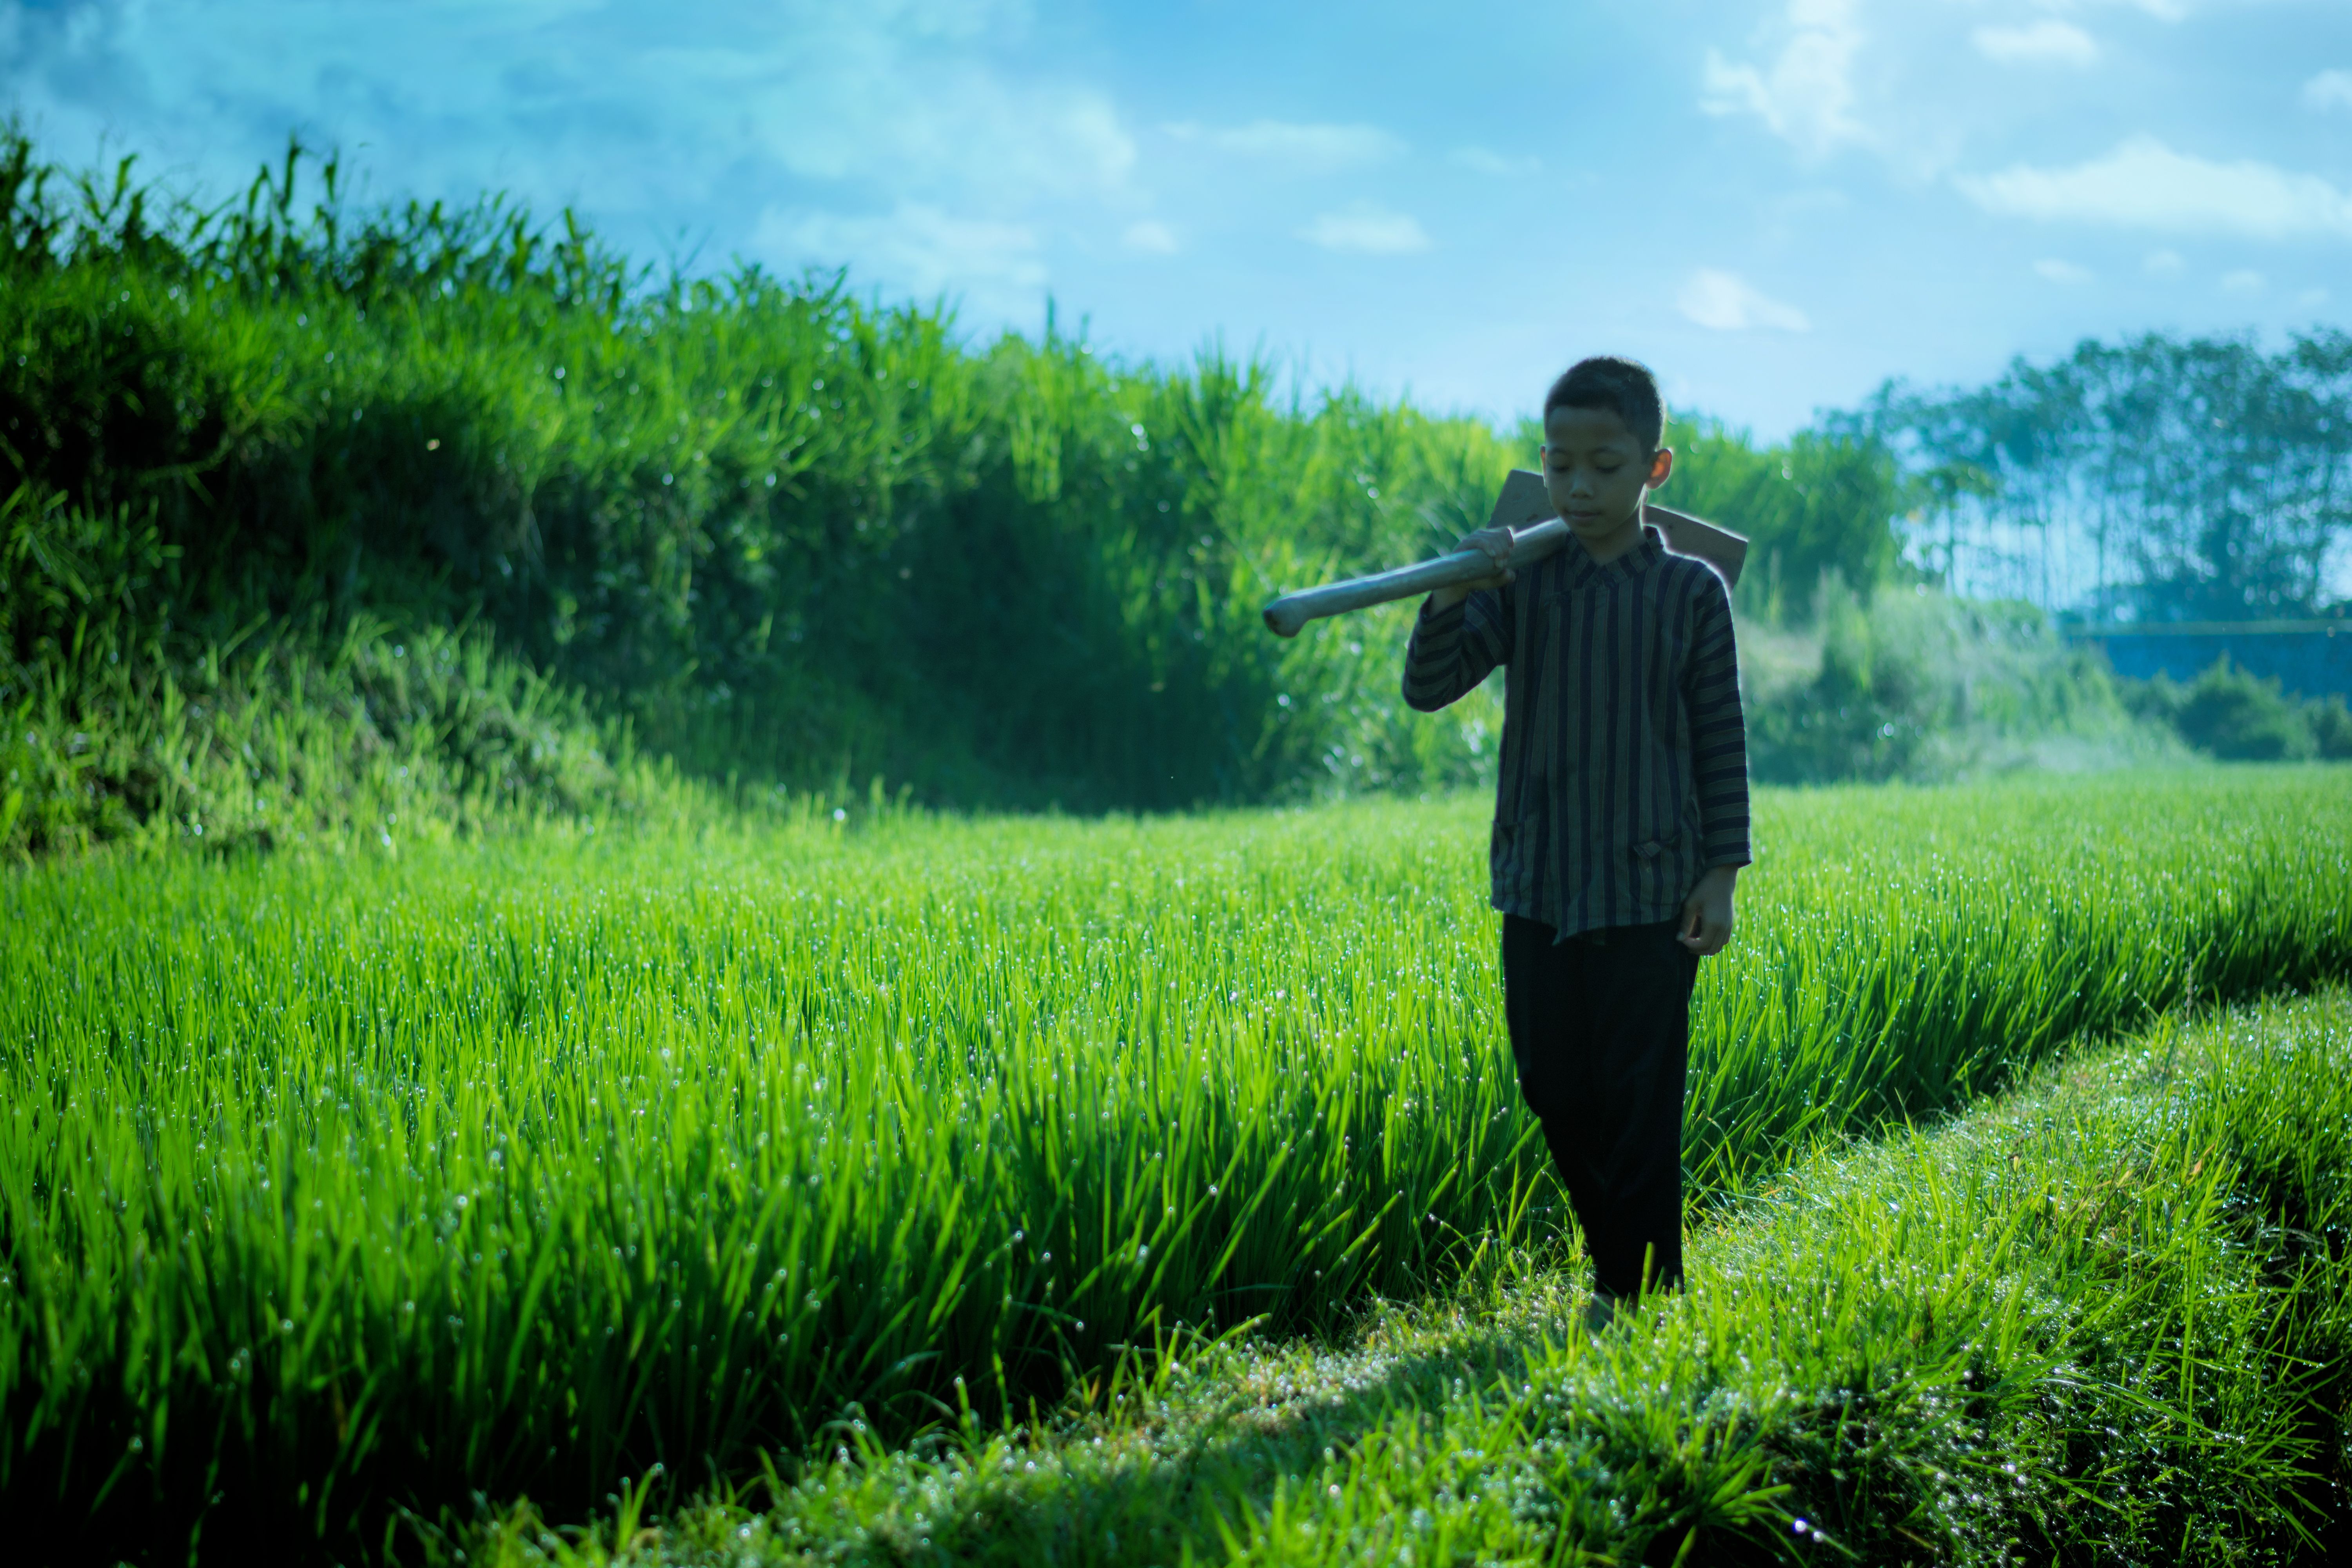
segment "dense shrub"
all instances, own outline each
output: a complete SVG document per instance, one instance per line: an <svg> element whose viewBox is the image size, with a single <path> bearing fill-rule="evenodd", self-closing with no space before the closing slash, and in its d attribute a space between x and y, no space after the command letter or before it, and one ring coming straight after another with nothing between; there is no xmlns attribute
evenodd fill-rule
<svg viewBox="0 0 2352 1568"><path fill-rule="evenodd" d="M2184 738L2200 748L2224 759L2268 761L2309 757L2314 748L2310 729L2300 711L2282 695L2277 680L2263 681L2231 665L2226 655L2189 686L2175 721Z"/></svg>
<svg viewBox="0 0 2352 1568"><path fill-rule="evenodd" d="M631 764L625 728L596 724L579 696L492 652L487 637L435 627L400 634L360 617L333 640L297 636L221 651L190 665L121 658L105 640L86 645L78 659L37 670L14 693L0 736L0 855L37 854L124 838L176 842L220 852L316 841L391 850L402 842L477 831L504 820L549 816L592 819L628 813L660 784L658 771Z"/></svg>
<svg viewBox="0 0 2352 1568"><path fill-rule="evenodd" d="M2188 744L2210 755L2227 760L2293 760L2317 757L2329 760L2352 759L2352 717L2340 695L2309 700L2283 691L2279 679L2258 678L2224 656L2192 681L2183 684L2160 674L2145 681L2122 681L2124 701L2137 715L2172 727Z"/></svg>
<svg viewBox="0 0 2352 1568"><path fill-rule="evenodd" d="M782 281L751 268L698 280L635 273L572 223L544 228L507 206L346 209L328 163L316 202L297 202L298 158L258 181L241 206L202 212L118 178L65 181L18 135L0 136L0 483L8 569L0 584L0 708L18 714L12 844L65 843L125 832L165 807L146 778L153 694L250 677L254 701L283 710L299 667L308 701L353 670L347 647L424 644L428 629L463 626L493 685L544 680L587 697L564 708L565 754L614 753L621 733L693 773L839 792L880 774L935 803L1130 808L1461 785L1488 777L1500 705L1488 689L1433 720L1406 710L1395 689L1411 605L1319 624L1292 643L1267 637L1255 612L1276 591L1422 557L1483 521L1496 482L1533 443L1341 388L1311 395L1213 349L1178 365L1117 362L1062 331L972 343L943 309L885 309L824 276ZM1752 536L1738 604L1750 636L1801 635L1813 652L1802 679L1752 692L1759 778L1927 778L2078 752L2147 755L2158 728L2227 755L2340 754L2342 730L2225 682L2192 699L2126 694L2162 726L2136 725L2102 666L2063 647L2036 613L1951 601L1910 580L1892 519L1933 496L1849 420L1769 447L1704 418L1673 426L1681 459L1668 500ZM562 812L582 796L528 778L494 798ZM92 738L76 752L32 766L49 732Z"/></svg>
<svg viewBox="0 0 2352 1568"><path fill-rule="evenodd" d="M2315 749L2319 756L2330 760L2352 760L2352 711L2342 696L2333 696L2306 705L2305 715L2311 730Z"/></svg>
<svg viewBox="0 0 2352 1568"><path fill-rule="evenodd" d="M2072 765L2152 759L2179 752L2167 731L2127 710L2103 659L2094 651L2066 647L2044 615L2029 605L1958 601L1920 584L1860 595L1832 575L1817 594L1813 619L1819 662L1799 679L1749 680L1748 707L1752 772L1760 781L1814 784L1840 779L1928 780L2030 763Z"/></svg>

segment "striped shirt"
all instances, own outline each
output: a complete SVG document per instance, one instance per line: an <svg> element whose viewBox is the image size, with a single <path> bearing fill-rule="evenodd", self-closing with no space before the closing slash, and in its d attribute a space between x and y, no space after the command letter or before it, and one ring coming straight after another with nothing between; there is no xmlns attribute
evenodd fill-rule
<svg viewBox="0 0 2352 1568"><path fill-rule="evenodd" d="M1489 860L1495 909L1557 927L1559 941L1592 929L1674 920L1706 869L1751 860L1745 741L1731 613L1723 581L1702 561L1667 552L1656 529L1645 527L1640 544L1601 565L1577 542L1525 569L1507 588L1478 591L1447 611L1423 606L1407 651L1402 694L1412 708L1433 712L1474 689L1499 664L1506 668L1506 710Z"/></svg>

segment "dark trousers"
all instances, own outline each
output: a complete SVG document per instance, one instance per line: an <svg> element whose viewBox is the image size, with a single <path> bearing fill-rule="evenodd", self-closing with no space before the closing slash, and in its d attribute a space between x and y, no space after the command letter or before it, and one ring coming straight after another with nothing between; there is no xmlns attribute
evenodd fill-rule
<svg viewBox="0 0 2352 1568"><path fill-rule="evenodd" d="M1679 1285L1682 1269L1681 1123L1687 1060L1688 1007L1698 960L1675 940L1675 922L1613 928L1555 942L1555 927L1506 915L1501 945L1506 1016L1523 1098L1540 1122L1593 1261L1597 1291L1616 1297Z"/></svg>

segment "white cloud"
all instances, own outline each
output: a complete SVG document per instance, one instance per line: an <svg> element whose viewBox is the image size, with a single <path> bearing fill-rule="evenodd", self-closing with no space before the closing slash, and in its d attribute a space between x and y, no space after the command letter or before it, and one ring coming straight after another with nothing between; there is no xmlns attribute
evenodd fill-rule
<svg viewBox="0 0 2352 1568"><path fill-rule="evenodd" d="M1013 308L1046 283L1047 275L1035 233L1024 224L957 215L924 203L903 203L887 215L849 216L818 210L771 211L763 215L752 237L755 249L817 265L836 265L855 258L861 270L919 297L971 289L991 308Z"/></svg>
<svg viewBox="0 0 2352 1568"><path fill-rule="evenodd" d="M1533 155L1508 155L1480 146L1466 146L1454 151L1450 157L1455 164L1479 174L1498 177L1528 177L1539 174L1542 167L1540 159Z"/></svg>
<svg viewBox="0 0 2352 1568"><path fill-rule="evenodd" d="M2221 279L2221 286L2225 292L2243 296L2252 296L2263 292L2267 286L2267 278L2259 271L2252 269L2240 269L2230 272Z"/></svg>
<svg viewBox="0 0 2352 1568"><path fill-rule="evenodd" d="M2322 287L2312 287L2302 290L2296 297L2296 302L2303 307L2316 307L2326 304L2330 298L2329 290Z"/></svg>
<svg viewBox="0 0 2352 1568"><path fill-rule="evenodd" d="M1682 315L1699 326L1719 331L1772 330L1799 332L1810 331L1811 321L1801 310L1766 296L1736 273L1704 268L1692 273L1676 298Z"/></svg>
<svg viewBox="0 0 2352 1568"><path fill-rule="evenodd" d="M775 264L787 253L761 247L796 235L797 253L932 279L951 224L995 224L995 238L966 247L988 282L1040 264L1007 237L1133 216L1136 145L1111 95L1083 77L1036 65L1021 47L1038 28L1030 0L761 0L661 11L575 0L421 7L404 0L243 0L233 6L98 0L47 18L0 4L0 76L56 155L74 162L107 133L215 197L241 188L258 159L282 151L289 127L400 195L465 201L484 188L509 190L543 214L570 203L595 215L612 239L639 251L678 239L709 260L737 251ZM863 236L885 247L875 257L849 247Z"/></svg>
<svg viewBox="0 0 2352 1568"><path fill-rule="evenodd" d="M2319 71L2304 84L2301 93L2302 100L2306 107L2316 110L2352 110L2352 69L2332 68Z"/></svg>
<svg viewBox="0 0 2352 1568"><path fill-rule="evenodd" d="M1775 133L1809 154L1822 154L1843 143L1867 141L1867 132L1852 115L1854 93L1850 73L1864 36L1856 19L1857 0L1790 0L1786 15L1785 37L1769 67L1733 63L1710 47L1705 61L1701 109L1713 115L1754 113Z"/></svg>
<svg viewBox="0 0 2352 1568"><path fill-rule="evenodd" d="M1367 202L1356 202L1339 211L1322 214L1296 232L1299 237L1328 250L1374 255L1400 255L1430 249L1432 240L1415 218Z"/></svg>
<svg viewBox="0 0 2352 1568"><path fill-rule="evenodd" d="M1405 143L1386 131L1363 123L1304 123L1260 120L1240 127L1214 128L1190 122L1171 123L1162 129L1177 140L1199 142L1228 153L1285 165L1300 173L1330 173L1384 161L1405 151Z"/></svg>
<svg viewBox="0 0 2352 1568"><path fill-rule="evenodd" d="M2148 254L2143 260L2144 269L2151 275L2160 277L2177 277L2185 270L2185 259L2177 252L2168 248L2160 248Z"/></svg>
<svg viewBox="0 0 2352 1568"><path fill-rule="evenodd" d="M1998 63L2021 65L2053 65L2083 68L2096 63L2100 48L2091 35L2074 24L2046 18L2019 26L1989 26L1978 27L1970 37L1979 52Z"/></svg>
<svg viewBox="0 0 2352 1568"><path fill-rule="evenodd" d="M1171 229L1165 224L1155 220L1145 219L1130 224L1122 234L1121 242L1128 248L1150 254L1167 255L1174 254L1180 247L1177 239Z"/></svg>
<svg viewBox="0 0 2352 1568"><path fill-rule="evenodd" d="M2095 276L2090 269L2061 258L2044 258L2034 262L2033 269L2037 274L2047 280L2063 285L2078 285L2092 282Z"/></svg>
<svg viewBox="0 0 2352 1568"><path fill-rule="evenodd" d="M690 112L738 120L778 163L802 176L947 195L950 190L995 201L1091 195L1119 189L1135 163L1136 148L1109 100L1088 89L1010 81L974 60L940 61L934 75L920 69L923 58L882 47L868 57L829 71L797 63L735 82L725 62L668 57L680 82L699 81L712 98L728 100L730 113L712 105Z"/></svg>
<svg viewBox="0 0 2352 1568"><path fill-rule="evenodd" d="M2319 176L2293 173L2252 159L2224 163L2174 152L2153 137L2138 135L2103 157L2069 168L2042 168L2021 164L1993 174L1958 177L1958 187L1975 203L1990 213L2051 221L2067 219L2179 232L2222 232L2264 239L2330 235L2352 237L2352 197Z"/></svg>
<svg viewBox="0 0 2352 1568"><path fill-rule="evenodd" d="M2139 11L2157 19L2168 22L2179 22L2189 16L2193 8L2192 0L2034 0L2040 9L2056 11L2072 11L2100 5L2113 5Z"/></svg>

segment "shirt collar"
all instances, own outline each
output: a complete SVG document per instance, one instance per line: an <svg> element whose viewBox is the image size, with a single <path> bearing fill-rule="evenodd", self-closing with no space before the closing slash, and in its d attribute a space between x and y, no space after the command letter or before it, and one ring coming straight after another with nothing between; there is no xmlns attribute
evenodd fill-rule
<svg viewBox="0 0 2352 1568"><path fill-rule="evenodd" d="M1567 563L1569 582L1572 586L1581 586L1591 581L1612 582L1637 577L1666 552L1662 533L1654 525L1643 523L1640 542L1605 564L1596 564L1580 542L1571 535L1570 548L1560 552Z"/></svg>

